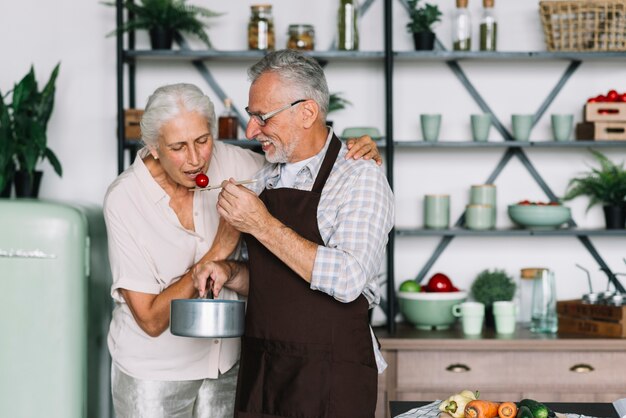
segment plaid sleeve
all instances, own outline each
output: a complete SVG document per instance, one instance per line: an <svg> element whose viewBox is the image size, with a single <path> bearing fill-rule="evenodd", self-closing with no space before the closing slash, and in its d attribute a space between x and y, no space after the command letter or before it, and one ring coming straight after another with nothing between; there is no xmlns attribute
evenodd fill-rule
<svg viewBox="0 0 626 418"><path fill-rule="evenodd" d="M363 292L369 301L377 303L380 296L373 285L383 260L385 247L393 221L393 197L385 176L377 166L362 164L366 168L340 174L345 180L335 188L330 198L336 200L329 206L333 208L320 223L332 223L332 231L325 245L318 248L312 275L311 288L328 294L342 302L354 301ZM367 295L368 289L376 294Z"/></svg>

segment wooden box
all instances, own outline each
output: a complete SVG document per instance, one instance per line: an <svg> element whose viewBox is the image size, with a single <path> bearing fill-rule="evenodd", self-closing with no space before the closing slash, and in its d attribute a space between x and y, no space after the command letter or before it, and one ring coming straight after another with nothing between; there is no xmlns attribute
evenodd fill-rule
<svg viewBox="0 0 626 418"><path fill-rule="evenodd" d="M626 140L626 122L585 122L576 124L576 130L575 134L577 140L616 140L614 141Z"/></svg>
<svg viewBox="0 0 626 418"><path fill-rule="evenodd" d="M594 103L588 103L585 105L584 116L584 120L588 122L606 121L619 122L626 122L626 102L598 102Z"/></svg>
<svg viewBox="0 0 626 418"><path fill-rule="evenodd" d="M621 141L626 140L626 122L594 122L594 140L617 140Z"/></svg>
<svg viewBox="0 0 626 418"><path fill-rule="evenodd" d="M558 325L559 333L577 334L589 336L600 337L626 338L626 306L622 306L618 307L614 306L585 304L580 300L557 301Z"/></svg>
<svg viewBox="0 0 626 418"><path fill-rule="evenodd" d="M124 123L125 139L130 140L140 140L141 136L140 121L144 111L141 109L126 109L124 115Z"/></svg>

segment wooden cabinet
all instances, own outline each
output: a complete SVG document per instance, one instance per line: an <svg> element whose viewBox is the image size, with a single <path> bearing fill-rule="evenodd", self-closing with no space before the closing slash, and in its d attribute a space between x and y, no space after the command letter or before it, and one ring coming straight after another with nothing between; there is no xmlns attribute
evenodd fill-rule
<svg viewBox="0 0 626 418"><path fill-rule="evenodd" d="M389 417L388 402L392 400L411 401L428 401L443 399L463 389L479 390L482 398L500 401L530 398L545 402L611 402L624 396L626 385L626 340L614 339L593 339L570 336L535 335L524 329L520 329L512 336L503 339L486 331L481 338L464 338L459 330L439 331L420 331L400 326L392 336L383 331L377 332L388 367L384 374L380 375L377 418Z"/></svg>

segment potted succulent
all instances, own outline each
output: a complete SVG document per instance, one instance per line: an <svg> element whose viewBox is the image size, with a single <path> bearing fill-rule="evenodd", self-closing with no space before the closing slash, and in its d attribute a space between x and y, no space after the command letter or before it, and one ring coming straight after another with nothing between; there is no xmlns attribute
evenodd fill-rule
<svg viewBox="0 0 626 418"><path fill-rule="evenodd" d="M60 66L60 62L54 68L48 81L42 90L39 90L33 66L26 76L16 84L11 92L11 103L3 101L0 110L0 118L2 125L0 132L0 146L4 154L0 161L0 169L4 168L3 176L5 184L8 178L13 177L17 197L37 197L42 172L35 169L38 162L47 159L57 174L62 176L62 168L58 159L52 150L47 147L47 126L54 106L55 84Z"/></svg>
<svg viewBox="0 0 626 418"><path fill-rule="evenodd" d="M423 7L418 5L421 0L407 0L411 20L406 26L408 32L413 34L415 46L415 50L432 50L434 47L435 35L433 31L433 25L441 20L442 14L437 5L425 3Z"/></svg>
<svg viewBox="0 0 626 418"><path fill-rule="evenodd" d="M507 274L504 270L495 269L493 270L485 270L478 274L471 286L471 294L475 300L485 305L485 325L492 328L495 325L492 308L493 303L497 301L511 301L515 295L516 285L512 277Z"/></svg>
<svg viewBox="0 0 626 418"><path fill-rule="evenodd" d="M601 204L603 207L607 229L624 229L626 222L626 171L623 167L623 162L619 165L611 161L603 154L595 150L590 150L599 163L601 168L593 168L583 176L571 179L569 183L563 200L570 200L583 195L589 196L590 200L587 207L587 211L596 204Z"/></svg>
<svg viewBox="0 0 626 418"><path fill-rule="evenodd" d="M121 4L133 15L128 21L106 36L137 30L145 30L149 31L152 49L171 49L173 39L175 32L183 32L190 33L198 37L209 48L213 47L204 29L208 27L207 23L202 19L221 15L204 7L185 4L187 0L140 0L136 2L132 0L126 0ZM102 2L108 6L117 6L115 1Z"/></svg>

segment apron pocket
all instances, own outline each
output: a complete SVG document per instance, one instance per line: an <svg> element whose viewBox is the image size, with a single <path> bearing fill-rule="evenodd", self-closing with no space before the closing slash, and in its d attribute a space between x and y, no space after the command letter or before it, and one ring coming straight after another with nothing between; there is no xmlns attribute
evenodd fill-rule
<svg viewBox="0 0 626 418"><path fill-rule="evenodd" d="M322 418L327 416L330 396L330 373L331 363L330 346L326 344L307 344L274 342L268 345L265 357L265 373L263 393L264 412L271 415L299 418Z"/></svg>

